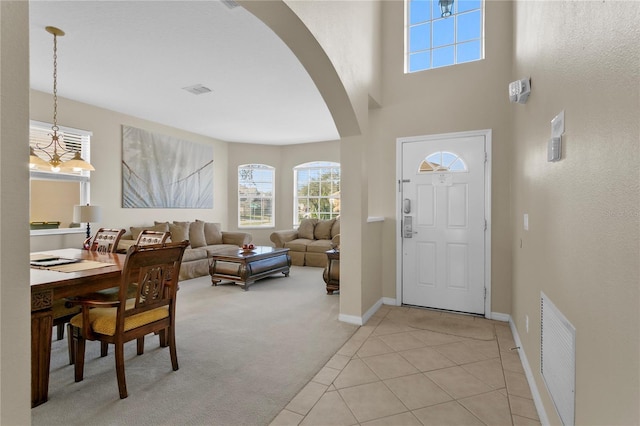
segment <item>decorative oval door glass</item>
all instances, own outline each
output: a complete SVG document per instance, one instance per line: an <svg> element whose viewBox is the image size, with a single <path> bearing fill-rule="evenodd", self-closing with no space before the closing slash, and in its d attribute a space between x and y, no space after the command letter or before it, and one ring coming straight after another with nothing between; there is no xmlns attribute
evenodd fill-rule
<svg viewBox="0 0 640 426"><path fill-rule="evenodd" d="M418 173L447 172L468 172L467 166L463 159L458 155L454 153L445 151L439 151L431 154L422 161L419 167Z"/></svg>

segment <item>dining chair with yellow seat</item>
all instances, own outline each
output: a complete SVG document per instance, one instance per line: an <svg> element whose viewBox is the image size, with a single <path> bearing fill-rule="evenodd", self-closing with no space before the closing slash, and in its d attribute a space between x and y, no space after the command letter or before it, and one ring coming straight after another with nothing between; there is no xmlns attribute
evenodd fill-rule
<svg viewBox="0 0 640 426"><path fill-rule="evenodd" d="M137 247L161 244L165 243L170 238L171 233L167 231L162 231L144 230L140 232L134 245L139 246ZM106 289L86 296L85 299L108 301L118 300L118 288L113 289ZM134 298L137 290L137 283L134 282L129 285L129 289L127 295L127 299ZM100 356L103 357L107 356L108 352L108 347L107 343L103 341L101 344L101 349ZM144 344L144 337L141 337L138 342L138 346L143 352Z"/></svg>
<svg viewBox="0 0 640 426"><path fill-rule="evenodd" d="M178 284L178 275L184 251L190 242L184 242L147 246L133 246L128 250L120 281L118 300L110 301L73 300L72 303L82 306L82 312L71 319L72 330L75 352L75 382L82 381L84 376L85 340L95 340L114 345L117 376L120 398L127 398L127 392L124 365L124 344L132 340L140 341L145 335L157 332L162 336L166 336L166 344L169 348L172 366L175 372L178 368L175 334L176 297ZM126 299L130 283L137 283L137 294L133 299ZM138 355L143 353L138 345Z"/></svg>
<svg viewBox="0 0 640 426"><path fill-rule="evenodd" d="M100 228L92 239L87 244L88 250L103 253L115 253L119 242L126 229ZM53 325L57 330L57 340L62 340L64 337L64 327L67 323L68 333L70 333L70 327L68 323L71 318L80 312L81 308L78 306L69 306L64 299L60 299L53 302L52 308L53 312ZM74 352L71 337L68 338L69 363L73 365L74 359Z"/></svg>

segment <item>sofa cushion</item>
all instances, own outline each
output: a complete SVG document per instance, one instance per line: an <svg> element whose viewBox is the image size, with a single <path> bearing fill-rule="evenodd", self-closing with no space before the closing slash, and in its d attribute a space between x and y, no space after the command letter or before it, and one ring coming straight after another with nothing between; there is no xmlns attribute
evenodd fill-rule
<svg viewBox="0 0 640 426"><path fill-rule="evenodd" d="M331 219L329 220L320 220L316 225L314 229L314 238L317 240L326 240L331 239L331 233L332 227L336 219Z"/></svg>
<svg viewBox="0 0 640 426"><path fill-rule="evenodd" d="M208 253L206 249L202 247L201 248L191 249L189 249L185 250L182 261L183 263L197 260L201 259L205 259L208 257Z"/></svg>
<svg viewBox="0 0 640 426"><path fill-rule="evenodd" d="M307 252L305 255L305 266L316 267L326 267L328 259L326 253L311 253Z"/></svg>
<svg viewBox="0 0 640 426"><path fill-rule="evenodd" d="M205 247L209 255L210 256L218 253L232 251L238 252L239 248L238 246L231 244L217 244L215 245L210 245Z"/></svg>
<svg viewBox="0 0 640 426"><path fill-rule="evenodd" d="M175 222L169 224L169 230L171 233L171 240L174 242L180 242L189 239L189 226L190 222L177 222L173 221Z"/></svg>
<svg viewBox="0 0 640 426"><path fill-rule="evenodd" d="M154 221L154 225L159 226L159 227L164 226L166 229L163 231L161 232L165 232L168 231L169 222L167 221Z"/></svg>
<svg viewBox="0 0 640 426"><path fill-rule="evenodd" d="M132 239L135 241L143 230L149 230L154 231L165 232L169 231L168 222L158 222L154 225L145 226L137 227L129 227L132 235Z"/></svg>
<svg viewBox="0 0 640 426"><path fill-rule="evenodd" d="M202 247L207 245L205 236L204 227L204 222L197 221L195 222L190 222L189 227L189 238L190 244L192 248Z"/></svg>
<svg viewBox="0 0 640 426"><path fill-rule="evenodd" d="M285 242L284 247L284 248L288 248L292 251L301 252L305 252L308 244L309 244L314 240L308 239L304 239L300 238L291 241Z"/></svg>
<svg viewBox="0 0 640 426"><path fill-rule="evenodd" d="M309 243L306 248L306 251L309 252L319 253L323 253L333 248L331 240L326 239L328 240L316 240Z"/></svg>
<svg viewBox="0 0 640 426"><path fill-rule="evenodd" d="M305 254L307 253L300 252L290 251L291 265L296 266L304 266L305 264Z"/></svg>
<svg viewBox="0 0 640 426"><path fill-rule="evenodd" d="M219 223L214 223L201 221L197 220L197 222L202 222L204 225L204 230L206 245L222 244L222 234Z"/></svg>
<svg viewBox="0 0 640 426"><path fill-rule="evenodd" d="M137 240L127 239L120 239L119 243L118 244L118 251L126 253L130 247L134 245L136 241Z"/></svg>
<svg viewBox="0 0 640 426"><path fill-rule="evenodd" d="M298 228L298 237L303 239L307 239L314 240L314 230L315 226L319 219L303 219L300 224Z"/></svg>
<svg viewBox="0 0 640 426"><path fill-rule="evenodd" d="M335 237L335 236L340 234L340 217L336 218L332 226L331 231L331 238Z"/></svg>

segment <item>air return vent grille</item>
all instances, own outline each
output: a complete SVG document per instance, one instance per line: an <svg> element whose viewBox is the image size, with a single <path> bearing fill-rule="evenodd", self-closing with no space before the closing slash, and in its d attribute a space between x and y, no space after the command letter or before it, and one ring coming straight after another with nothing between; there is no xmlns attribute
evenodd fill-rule
<svg viewBox="0 0 640 426"><path fill-rule="evenodd" d="M544 381L562 421L563 425L574 425L575 407L575 340L576 332L574 327L549 299L545 294L541 292L541 371Z"/></svg>

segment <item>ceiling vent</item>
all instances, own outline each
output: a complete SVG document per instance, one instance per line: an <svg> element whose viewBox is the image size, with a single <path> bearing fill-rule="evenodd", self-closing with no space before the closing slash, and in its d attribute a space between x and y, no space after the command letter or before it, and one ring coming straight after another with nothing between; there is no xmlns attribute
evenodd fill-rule
<svg viewBox="0 0 640 426"><path fill-rule="evenodd" d="M239 6L239 5L236 1L232 0L221 0L222 3L226 5L229 9L233 9Z"/></svg>
<svg viewBox="0 0 640 426"><path fill-rule="evenodd" d="M212 90L205 86L201 84L197 84L195 85L190 86L186 87L183 87L183 89L193 94L198 95L211 92Z"/></svg>

